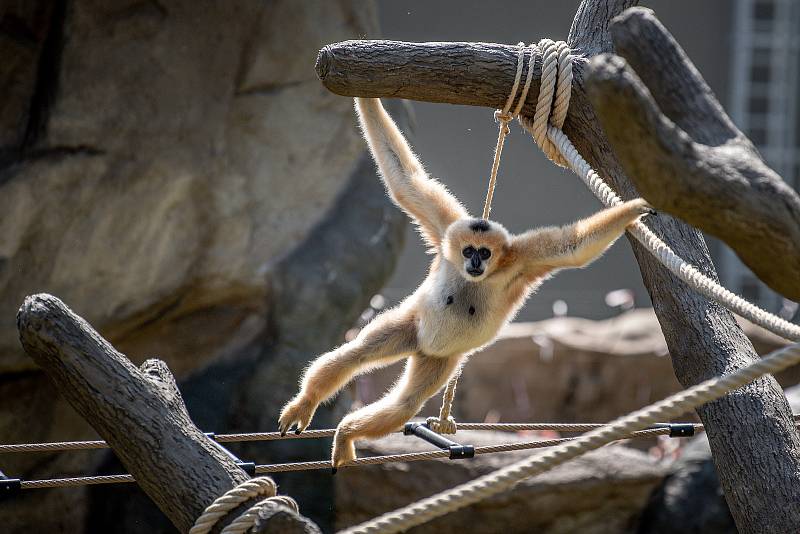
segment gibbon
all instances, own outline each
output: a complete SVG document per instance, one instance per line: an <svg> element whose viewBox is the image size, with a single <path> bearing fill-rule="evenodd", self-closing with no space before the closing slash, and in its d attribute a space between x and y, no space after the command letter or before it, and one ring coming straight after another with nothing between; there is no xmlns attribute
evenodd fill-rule
<svg viewBox="0 0 800 534"><path fill-rule="evenodd" d="M566 226L537 228L515 236L495 221L473 218L441 183L429 177L379 99L356 98L355 105L360 125L391 199L413 220L433 257L428 275L417 290L401 303L377 316L351 341L317 358L305 371L298 394L282 408L278 423L282 435L295 426L298 434L307 428L319 404L334 395L356 375L407 358L404 374L384 397L347 415L336 428L331 462L334 469L356 458L354 440L361 438L379 438L402 427L450 378L468 355L492 342L500 329L512 318L530 294L558 269L583 267L601 255L634 221L653 211L643 199L632 200Z"/></svg>

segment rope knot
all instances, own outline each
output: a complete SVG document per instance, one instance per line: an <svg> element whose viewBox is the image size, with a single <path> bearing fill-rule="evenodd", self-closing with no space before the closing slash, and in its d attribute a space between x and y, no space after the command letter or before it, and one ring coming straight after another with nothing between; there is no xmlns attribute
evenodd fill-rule
<svg viewBox="0 0 800 534"><path fill-rule="evenodd" d="M455 420L452 416L449 416L444 420L437 417L427 417L426 422L427 426L432 430L440 434L455 434L457 430L457 424Z"/></svg>

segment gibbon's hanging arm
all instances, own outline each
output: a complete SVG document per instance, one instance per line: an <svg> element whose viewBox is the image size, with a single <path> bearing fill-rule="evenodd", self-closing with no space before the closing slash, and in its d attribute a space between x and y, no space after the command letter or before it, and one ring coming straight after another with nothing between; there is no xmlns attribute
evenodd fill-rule
<svg viewBox="0 0 800 534"><path fill-rule="evenodd" d="M414 435L435 446L449 451L451 460L456 459L464 459L473 458L475 454L475 449L473 445L464 445L454 442L431 430L426 423L413 422L405 424L404 431L404 435Z"/></svg>

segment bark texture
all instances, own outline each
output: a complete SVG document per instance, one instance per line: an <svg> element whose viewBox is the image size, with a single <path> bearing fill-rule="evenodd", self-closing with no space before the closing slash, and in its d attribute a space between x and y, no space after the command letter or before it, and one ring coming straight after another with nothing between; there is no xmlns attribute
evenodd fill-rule
<svg viewBox="0 0 800 534"><path fill-rule="evenodd" d="M250 477L194 425L187 412L173 376L164 362L154 359L147 360L138 368L116 350L86 322L53 296L41 294L26 298L16 318L23 347L30 356L49 376L58 390L109 444L140 486L181 532L187 532L205 508L219 496ZM303 519L292 513L295 523L306 524ZM307 532L314 532L316 527L309 523Z"/></svg>
<svg viewBox="0 0 800 534"><path fill-rule="evenodd" d="M765 377L697 410L707 429L721 481L738 527L742 532L795 531L800 525L800 510L795 504L800 501L800 441L792 421L791 412L779 386L773 377ZM317 65L330 65L329 56L335 55L336 68L318 69L326 86L346 95L418 98L430 101L499 107L512 83L516 63L490 46L481 50L495 53L505 72L473 74L469 69L448 69L448 54L461 54L472 45L460 43L451 44L367 43L357 46L349 42L322 50ZM758 356L729 311L691 291L636 242L631 243L669 348L677 378L685 387L741 367ZM582 155L626 200L639 196L611 147L586 91L590 58L613 51L612 34L609 30L612 19L637 2L584 0L578 9L567 41L576 53L571 105L564 129ZM666 214L647 222L676 252L713 279L718 279L701 232ZM416 77L403 78L404 64L400 57L391 57L394 49L411 58L409 69ZM352 87L341 73L359 66L367 75L352 78ZM629 18L644 12L636 10L615 22L623 26ZM378 67L372 70L362 65L377 61ZM492 88L478 92L474 88L482 84ZM531 91L528 102L535 102L537 92ZM523 112L531 114L530 103ZM390 73L383 69L394 64ZM496 87L504 79L503 88Z"/></svg>
<svg viewBox="0 0 800 534"><path fill-rule="evenodd" d="M624 169L637 188L652 204L725 241L767 285L792 300L800 300L800 196L766 164L746 136L736 128L685 53L652 13L646 10L635 10L622 16L612 29L616 53L624 57L601 55L592 61L592 102L610 142Z"/></svg>
<svg viewBox="0 0 800 534"><path fill-rule="evenodd" d="M520 47L499 44L458 42L413 43L383 40L351 41L329 44L320 50L316 62L316 72L325 87L334 93L344 96L389 97L433 102L502 108L507 100L509 90L514 81ZM533 65L534 71L530 91L531 95L538 93L541 70L541 54L536 54ZM535 99L529 98L523 112L533 115L535 109ZM525 81L529 64L527 55L521 79Z"/></svg>

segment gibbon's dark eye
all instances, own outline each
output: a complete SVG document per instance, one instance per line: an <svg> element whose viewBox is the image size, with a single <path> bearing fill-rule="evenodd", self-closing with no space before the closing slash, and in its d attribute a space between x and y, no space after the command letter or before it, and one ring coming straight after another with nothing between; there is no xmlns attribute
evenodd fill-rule
<svg viewBox="0 0 800 534"><path fill-rule="evenodd" d="M480 248L478 251L479 255L482 260L486 260L491 257L491 252L489 249L485 248Z"/></svg>
<svg viewBox="0 0 800 534"><path fill-rule="evenodd" d="M476 251L472 246L467 246L469 247L464 248L462 252L463 256L466 258L470 258L474 255Z"/></svg>

